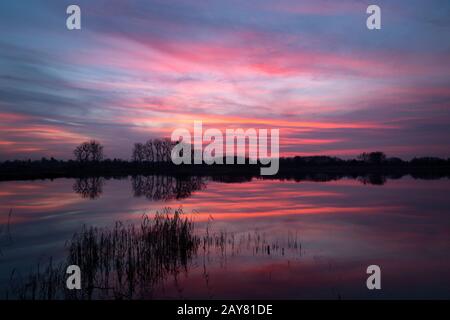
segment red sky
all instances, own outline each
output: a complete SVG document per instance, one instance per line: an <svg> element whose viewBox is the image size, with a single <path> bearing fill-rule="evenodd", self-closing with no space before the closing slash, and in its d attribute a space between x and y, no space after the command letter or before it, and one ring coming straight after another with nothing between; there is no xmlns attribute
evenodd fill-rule
<svg viewBox="0 0 450 320"><path fill-rule="evenodd" d="M0 159L49 157L70 158L75 145L87 139L97 139L105 145L106 156L129 159L133 142L142 142L150 138L169 136L174 129L185 126L192 131L193 120L202 120L206 128L279 128L281 154L285 156L323 154L352 157L363 151L383 150L389 155L407 158L426 155L450 157L450 30L448 1L378 1L382 11L382 30L369 31L365 25L367 3L359 1L205 1L181 0L168 2L156 1L126 3L118 1L78 1L82 11L82 31L68 31L65 27L65 3L60 1L35 2L31 4L4 1L0 6Z"/></svg>

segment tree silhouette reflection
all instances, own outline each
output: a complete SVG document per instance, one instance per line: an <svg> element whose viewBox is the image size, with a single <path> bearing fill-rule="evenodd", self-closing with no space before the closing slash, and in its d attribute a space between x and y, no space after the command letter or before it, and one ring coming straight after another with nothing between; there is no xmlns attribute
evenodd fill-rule
<svg viewBox="0 0 450 320"><path fill-rule="evenodd" d="M181 178L170 176L142 176L132 176L132 187L135 197L141 197L143 196L150 200L163 200L165 201L175 199L182 199L191 196L192 192L205 189L206 187L206 177L201 177L193 176Z"/></svg>
<svg viewBox="0 0 450 320"><path fill-rule="evenodd" d="M82 178L77 178L73 185L73 189L76 193L81 195L81 197L85 198L94 199L99 198L103 191L104 180L106 180L102 177L84 177Z"/></svg>

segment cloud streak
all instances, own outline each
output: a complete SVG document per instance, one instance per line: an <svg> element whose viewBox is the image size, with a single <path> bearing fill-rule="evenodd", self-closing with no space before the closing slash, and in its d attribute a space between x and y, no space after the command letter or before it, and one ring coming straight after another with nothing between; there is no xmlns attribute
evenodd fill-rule
<svg viewBox="0 0 450 320"><path fill-rule="evenodd" d="M99 1L80 1L84 25L80 32L67 32L63 23L66 3L62 1L37 1L28 5L4 0L0 6L0 19L6 27L0 30L0 159L51 157L71 158L71 148L84 139L94 138L104 142L109 157L129 158L132 143L159 136L168 136L177 126L191 126L194 119L223 129L231 126L281 128L281 154L286 155L318 153L354 157L356 152L379 149L407 158L426 154L449 157L450 132L450 61L449 26L444 17L450 6L447 2L431 1L425 6L419 1L380 2L383 12L383 30L373 34L365 28L365 1L240 1L156 1Z"/></svg>

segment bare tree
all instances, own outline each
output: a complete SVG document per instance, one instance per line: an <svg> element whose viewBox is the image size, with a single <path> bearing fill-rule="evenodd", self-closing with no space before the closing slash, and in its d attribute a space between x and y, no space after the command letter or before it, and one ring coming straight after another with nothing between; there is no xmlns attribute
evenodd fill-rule
<svg viewBox="0 0 450 320"><path fill-rule="evenodd" d="M153 162L155 157L154 156L153 144L153 140L149 139L145 144L144 148L145 160L151 162Z"/></svg>
<svg viewBox="0 0 450 320"><path fill-rule="evenodd" d="M171 154L172 148L179 142L173 142L168 138L163 139L150 139L144 144L139 143L135 143L132 156L133 161L163 162L169 162L171 159Z"/></svg>
<svg viewBox="0 0 450 320"><path fill-rule="evenodd" d="M91 160L94 161L99 161L103 160L103 147L101 144L94 140L91 140L89 143L90 148Z"/></svg>
<svg viewBox="0 0 450 320"><path fill-rule="evenodd" d="M89 143L87 142L85 142L77 146L73 152L77 161L84 162L89 160L89 154L90 156L89 149Z"/></svg>
<svg viewBox="0 0 450 320"><path fill-rule="evenodd" d="M171 158L171 151L174 144L172 143L171 139L167 138L166 138L162 141L163 157L162 161L169 162Z"/></svg>
<svg viewBox="0 0 450 320"><path fill-rule="evenodd" d="M161 140L155 139L153 142L153 144L155 148L156 153L156 157L155 162L160 162L161 160L162 151L161 148L162 144Z"/></svg>
<svg viewBox="0 0 450 320"><path fill-rule="evenodd" d="M132 156L132 160L136 162L141 162L145 160L145 149L143 144L141 143L136 143L135 142Z"/></svg>
<svg viewBox="0 0 450 320"><path fill-rule="evenodd" d="M103 146L95 140L92 140L88 142L84 142L78 146L77 146L73 152L77 161L83 162L90 161L101 161L103 158Z"/></svg>

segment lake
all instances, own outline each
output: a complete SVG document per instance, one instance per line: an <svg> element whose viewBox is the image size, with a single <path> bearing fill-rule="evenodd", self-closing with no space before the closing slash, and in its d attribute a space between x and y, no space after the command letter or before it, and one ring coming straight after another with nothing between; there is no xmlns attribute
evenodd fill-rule
<svg viewBox="0 0 450 320"><path fill-rule="evenodd" d="M66 244L84 225L111 228L117 220L129 224L139 223L145 213L151 217L165 208L182 209L184 216L192 220L195 234L203 236L207 233L212 240L207 249L200 245L179 270L165 274L152 284L152 289L139 298L164 299L168 298L299 299L333 299L450 298L450 179L417 180L407 176L380 184L371 184L364 181L346 178L332 181L288 181L251 178L233 179L216 179L204 177L177 178L157 176L139 177L120 179L93 178L0 182L0 293L3 298L10 289L12 277L25 276L50 259L61 262L67 254ZM381 290L368 290L366 286L368 265L378 265L381 269Z"/></svg>

